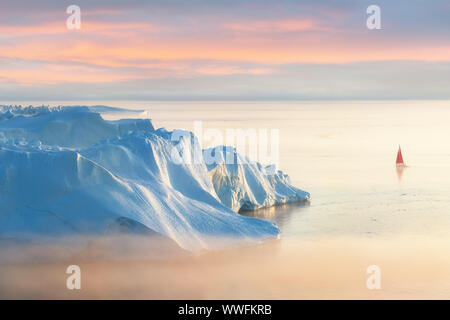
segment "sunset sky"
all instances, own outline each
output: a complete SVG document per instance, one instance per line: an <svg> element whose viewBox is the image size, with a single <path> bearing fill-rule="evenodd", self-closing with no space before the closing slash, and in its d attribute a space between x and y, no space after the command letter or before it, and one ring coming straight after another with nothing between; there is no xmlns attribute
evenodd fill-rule
<svg viewBox="0 0 450 320"><path fill-rule="evenodd" d="M304 100L381 99L450 99L450 2L446 0L420 1L344 0L306 1L228 0L224 1L188 0L101 0L42 0L38 1L2 0L0 4L0 91L1 103L18 101L81 100ZM366 25L366 7L377 3L381 8L382 30L367 30ZM66 25L66 8L73 3L81 8L81 30L67 30Z"/></svg>

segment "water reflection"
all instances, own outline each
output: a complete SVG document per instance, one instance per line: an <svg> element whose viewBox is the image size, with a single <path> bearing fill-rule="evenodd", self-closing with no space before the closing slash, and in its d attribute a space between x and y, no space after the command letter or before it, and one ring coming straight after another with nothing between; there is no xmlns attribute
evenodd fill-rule
<svg viewBox="0 0 450 320"><path fill-rule="evenodd" d="M406 168L407 167L402 165L400 166L396 166L396 170L399 183L400 182L401 182L404 171Z"/></svg>
<svg viewBox="0 0 450 320"><path fill-rule="evenodd" d="M304 208L310 206L310 201L304 201L300 202L286 204L283 204L253 211L242 211L238 213L245 216L259 218L267 220L274 221L278 226L281 230L286 225L288 225L294 212L298 212Z"/></svg>

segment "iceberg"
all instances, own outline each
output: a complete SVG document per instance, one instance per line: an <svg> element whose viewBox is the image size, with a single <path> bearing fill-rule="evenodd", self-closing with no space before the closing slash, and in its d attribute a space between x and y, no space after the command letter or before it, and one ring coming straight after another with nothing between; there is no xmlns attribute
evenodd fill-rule
<svg viewBox="0 0 450 320"><path fill-rule="evenodd" d="M99 112L107 107L12 107L0 106L0 239L36 239L40 237L93 236L122 232L163 236L178 244L181 248L192 251L208 250L245 243L251 243L278 236L279 230L274 222L238 215L238 209L252 209L295 200L307 195L290 185L286 176L280 173L273 175L263 175L264 170L257 162L245 167L240 164L235 167L217 165L213 167L203 161L192 163L176 163L171 159L174 149L181 154L203 154L194 135L187 139L172 141L170 132L164 129L155 129L150 119L136 119L104 120ZM239 182L230 185L231 180Z"/></svg>
<svg viewBox="0 0 450 320"><path fill-rule="evenodd" d="M310 194L291 185L289 177L281 171L276 169L272 166L268 166L264 167L259 163L237 153L234 147L221 146L204 150L204 155L208 170L216 192L222 203L228 207L235 211L248 211L276 205L309 200ZM214 159L211 164L207 164L209 159Z"/></svg>

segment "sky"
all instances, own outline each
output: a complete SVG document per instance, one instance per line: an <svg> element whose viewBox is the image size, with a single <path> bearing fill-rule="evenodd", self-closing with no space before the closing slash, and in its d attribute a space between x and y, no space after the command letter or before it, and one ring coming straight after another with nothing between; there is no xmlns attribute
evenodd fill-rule
<svg viewBox="0 0 450 320"><path fill-rule="evenodd" d="M450 2L446 0L311 0L307 1L293 0L97 0L2 0L0 4L0 103L19 101L80 101L213 100L259 100L263 101L294 100L341 100L450 99ZM65 26L68 15L65 10L70 4L81 7L81 30L70 30ZM377 4L381 10L381 30L369 30L366 25L368 5Z"/></svg>

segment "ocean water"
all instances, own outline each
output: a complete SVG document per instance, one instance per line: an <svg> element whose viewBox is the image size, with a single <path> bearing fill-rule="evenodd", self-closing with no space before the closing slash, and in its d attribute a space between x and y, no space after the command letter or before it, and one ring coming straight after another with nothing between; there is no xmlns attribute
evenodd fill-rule
<svg viewBox="0 0 450 320"><path fill-rule="evenodd" d="M227 129L279 129L279 168L289 175L293 184L311 193L311 201L308 205L260 210L252 215L273 219L280 225L282 238L319 239L340 236L387 238L402 235L440 237L450 233L450 102L435 101L403 102L348 102L232 103L153 103L145 106L156 127L194 129L194 121L202 121L202 130L217 129L225 135ZM397 150L401 144L404 159L408 167L398 171L395 164Z"/></svg>
<svg viewBox="0 0 450 320"><path fill-rule="evenodd" d="M156 127L194 129L195 121L201 121L203 130L214 129L225 134L227 129L277 129L279 133L279 168L289 175L294 185L311 193L310 203L279 206L244 214L276 221L281 231L280 239L255 246L209 253L179 261L124 263L89 262L82 266L90 276L90 287L82 293L68 293L55 284L65 276L49 277L51 292L40 291L35 272L28 265L2 271L11 278L27 279L31 285L16 297L111 298L284 298L291 299L314 298L450 298L450 101L350 102L336 102L101 102L106 105L147 110ZM369 265L379 266L382 278L381 290L369 290L366 285ZM396 153L400 144L407 167L399 171L395 165ZM59 270L59 265L40 265L41 270ZM7 282L5 292L12 292L15 284Z"/></svg>
<svg viewBox="0 0 450 320"><path fill-rule="evenodd" d="M311 193L311 203L276 207L244 214L276 221L281 231L278 247L281 273L285 273L296 285L288 290L280 289L282 295L290 298L309 297L403 297L410 298L419 297L450 298L450 267L446 259L450 252L450 101L403 101L399 102L341 102L195 103L152 104L148 108L156 126L193 130L193 121L202 121L203 129L212 128L224 132L228 129L279 129L279 167L290 176L293 184ZM367 265L378 265L384 274L384 289L380 292L369 291L365 285ZM305 286L296 271L287 265L298 266L298 271L308 273L313 280L308 290L301 290ZM407 168L397 169L395 165L396 154L400 144ZM338 286L333 277L344 281ZM273 293L269 288L268 295L273 298ZM272 259L272 254L268 253L266 259Z"/></svg>

